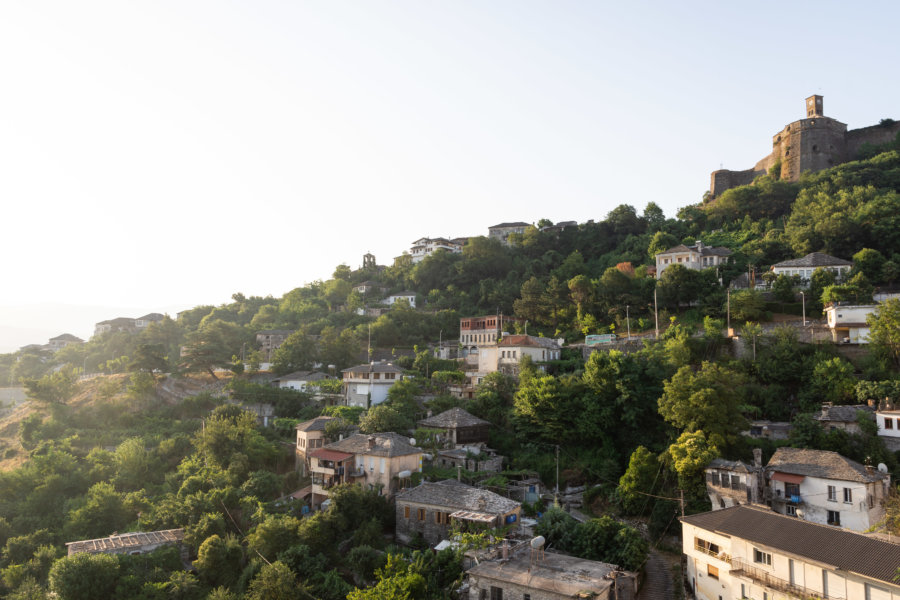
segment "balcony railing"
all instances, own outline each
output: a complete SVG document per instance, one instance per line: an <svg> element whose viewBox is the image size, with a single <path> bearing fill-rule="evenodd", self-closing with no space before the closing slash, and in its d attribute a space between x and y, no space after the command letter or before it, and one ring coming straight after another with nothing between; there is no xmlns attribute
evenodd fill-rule
<svg viewBox="0 0 900 600"><path fill-rule="evenodd" d="M844 600L844 596L830 593L826 595L821 592L799 585L775 576L763 569L753 566L743 558L733 558L730 574L749 578L757 584L801 598L827 600Z"/></svg>
<svg viewBox="0 0 900 600"><path fill-rule="evenodd" d="M713 551L708 548L701 545L695 544L694 549L724 562L730 565L732 564L732 560L729 555L722 552L717 552Z"/></svg>

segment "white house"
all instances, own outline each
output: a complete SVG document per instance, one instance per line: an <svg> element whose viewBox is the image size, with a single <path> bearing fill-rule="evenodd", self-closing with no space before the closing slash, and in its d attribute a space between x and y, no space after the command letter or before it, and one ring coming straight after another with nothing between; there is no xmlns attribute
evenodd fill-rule
<svg viewBox="0 0 900 600"><path fill-rule="evenodd" d="M382 303L392 306L399 300L406 300L409 304L411 308L416 308L416 293L412 291L401 291L401 292L387 296Z"/></svg>
<svg viewBox="0 0 900 600"><path fill-rule="evenodd" d="M48 348L54 352L72 344L81 344L85 341L71 334L65 333L49 339Z"/></svg>
<svg viewBox="0 0 900 600"><path fill-rule="evenodd" d="M509 335L502 338L493 350L496 355L496 365L493 370L515 375L518 371L519 360L525 356L529 356L535 364L560 359L562 339L555 339L523 335Z"/></svg>
<svg viewBox="0 0 900 600"><path fill-rule="evenodd" d="M442 250L452 253L461 253L464 243L459 241L446 238L430 238L424 237L414 241L410 251L410 255L414 264L422 261L427 256L438 250Z"/></svg>
<svg viewBox="0 0 900 600"><path fill-rule="evenodd" d="M864 532L884 518L884 502L890 490L890 475L871 467L867 467L833 452L828 451L781 447L776 450L766 467L766 473L769 483L769 497L773 510L782 514L798 517L806 521Z"/></svg>
<svg viewBox="0 0 900 600"><path fill-rule="evenodd" d="M333 378L325 373L314 371L297 371L288 374L280 376L272 380L273 384L280 388L287 388L303 392L309 391L309 384L311 383Z"/></svg>
<svg viewBox="0 0 900 600"><path fill-rule="evenodd" d="M884 442L888 450L895 451L900 450L900 410L896 409L892 402L889 401L881 403L875 413L876 421L878 428L878 434Z"/></svg>
<svg viewBox="0 0 900 600"><path fill-rule="evenodd" d="M864 344L869 343L870 328L867 322L867 317L877 311L878 305L874 304L861 305L840 303L832 303L824 309L827 319L828 326L831 330L833 341L837 343L842 343Z"/></svg>
<svg viewBox="0 0 900 600"><path fill-rule="evenodd" d="M732 253L730 249L723 247L708 247L698 240L691 247L681 244L656 255L656 276L658 280L666 268L675 264L680 264L686 268L694 270L700 270L725 264Z"/></svg>
<svg viewBox="0 0 900 600"><path fill-rule="evenodd" d="M900 583L894 580L900 560L900 545L857 533L819 525L777 514L762 508L742 505L681 518L682 526L683 552L686 558L686 577L695 597L700 600L747 599L761 600L821 598L853 600L900 600Z"/></svg>
<svg viewBox="0 0 900 600"><path fill-rule="evenodd" d="M145 329L153 323L157 323L162 321L165 319L165 315L158 313L150 313L135 319L134 325L136 329L141 330Z"/></svg>
<svg viewBox="0 0 900 600"><path fill-rule="evenodd" d="M801 258L784 261L772 265L771 270L775 275L798 276L802 286L807 287L815 269L821 268L834 273L838 281L844 280L849 273L853 265L851 261L833 257L823 253L813 252Z"/></svg>
<svg viewBox="0 0 900 600"><path fill-rule="evenodd" d="M342 370L343 388L344 395L348 406L359 406L367 408L381 403L387 399L388 389L403 378L403 370L389 363L376 363L372 362Z"/></svg>

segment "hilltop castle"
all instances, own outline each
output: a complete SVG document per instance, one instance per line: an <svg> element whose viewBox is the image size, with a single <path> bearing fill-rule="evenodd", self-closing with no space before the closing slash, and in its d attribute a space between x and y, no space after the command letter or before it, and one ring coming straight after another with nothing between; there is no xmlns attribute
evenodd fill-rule
<svg viewBox="0 0 900 600"><path fill-rule="evenodd" d="M758 176L766 174L771 168L780 168L780 179L790 181L797 181L803 171L819 171L857 158L860 147L864 144L878 145L892 142L900 129L900 122L887 121L883 124L847 131L847 125L823 114L823 96L813 95L806 99L806 118L791 123L773 136L773 148L771 154L762 159L751 169L740 171L718 170L711 173L710 196L715 197L730 188L749 184Z"/></svg>

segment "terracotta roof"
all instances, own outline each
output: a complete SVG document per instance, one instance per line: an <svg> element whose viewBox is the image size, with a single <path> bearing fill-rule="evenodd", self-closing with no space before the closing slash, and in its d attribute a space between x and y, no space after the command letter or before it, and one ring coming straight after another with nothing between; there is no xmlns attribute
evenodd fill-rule
<svg viewBox="0 0 900 600"><path fill-rule="evenodd" d="M75 541L66 543L70 554L79 552L92 553L99 553L113 551L121 549L137 548L148 545L168 543L178 543L184 538L184 529L173 529L150 532L137 532L121 534L99 539Z"/></svg>
<svg viewBox="0 0 900 600"><path fill-rule="evenodd" d="M479 418L458 407L455 407L439 414L419 421L419 425L426 427L443 428L451 428L466 427L484 425L490 425L490 422Z"/></svg>
<svg viewBox="0 0 900 600"><path fill-rule="evenodd" d="M320 416L311 420L301 423L296 426L296 429L300 431L324 431L327 423L336 418L329 416Z"/></svg>
<svg viewBox="0 0 900 600"><path fill-rule="evenodd" d="M772 265L772 268L779 267L779 268L796 267L809 267L813 268L817 267L834 266L853 266L852 262L847 260L834 257L823 253L813 252L801 258L784 261Z"/></svg>
<svg viewBox="0 0 900 600"><path fill-rule="evenodd" d="M478 488L453 480L424 483L400 492L396 497L397 502L410 502L486 514L501 515L513 511L521 504L491 491Z"/></svg>
<svg viewBox="0 0 900 600"><path fill-rule="evenodd" d="M885 475L875 469L871 474L867 472L865 466L831 451L816 450L782 447L777 449L765 469L770 472L777 472L844 481L867 483L882 480Z"/></svg>
<svg viewBox="0 0 900 600"><path fill-rule="evenodd" d="M713 532L746 540L847 571L896 585L894 580L900 560L900 546L869 537L865 535L778 514L773 511L742 505L681 518L682 522Z"/></svg>
<svg viewBox="0 0 900 600"><path fill-rule="evenodd" d="M350 453L335 450L326 447L322 448L318 448L309 454L310 457L325 460L340 462L353 457L354 455Z"/></svg>
<svg viewBox="0 0 900 600"><path fill-rule="evenodd" d="M389 457L423 453L421 449L411 445L408 438L392 432L369 434L355 434L337 442L327 445L326 448L355 454ZM375 442L373 448L369 448L369 440L372 436Z"/></svg>

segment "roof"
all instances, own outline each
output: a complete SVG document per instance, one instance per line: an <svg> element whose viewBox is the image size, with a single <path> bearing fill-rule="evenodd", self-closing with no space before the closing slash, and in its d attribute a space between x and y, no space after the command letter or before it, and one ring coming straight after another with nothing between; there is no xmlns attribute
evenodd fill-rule
<svg viewBox="0 0 900 600"><path fill-rule="evenodd" d="M301 423L296 426L296 430L301 431L324 431L327 423L336 418L329 416L320 416L311 420Z"/></svg>
<svg viewBox="0 0 900 600"><path fill-rule="evenodd" d="M818 524L779 514L769 510L742 505L681 518L682 522L713 532L743 539L844 570L896 585L894 580L900 560L900 545L893 544L858 533Z"/></svg>
<svg viewBox="0 0 900 600"><path fill-rule="evenodd" d="M397 502L409 502L423 504L473 513L500 515L506 514L520 507L520 503L490 491L478 488L453 480L446 480L438 482L429 482L404 490L397 494L396 498Z"/></svg>
<svg viewBox="0 0 900 600"><path fill-rule="evenodd" d="M342 373L362 372L373 373L403 373L402 369L395 366L390 363L371 363L367 364L362 364L342 370Z"/></svg>
<svg viewBox="0 0 900 600"><path fill-rule="evenodd" d="M752 473L755 469L742 461L731 461L719 458L716 458L711 461L707 468L712 468L731 471Z"/></svg>
<svg viewBox="0 0 900 600"><path fill-rule="evenodd" d="M99 539L75 541L66 543L70 554L79 552L94 553L108 552L122 549L137 548L148 545L168 543L178 543L184 538L184 529L173 529L150 532L137 532L121 534Z"/></svg>
<svg viewBox="0 0 900 600"><path fill-rule="evenodd" d="M296 330L290 330L274 329L272 330L263 330L256 332L256 335L284 335L288 336L292 334Z"/></svg>
<svg viewBox="0 0 900 600"><path fill-rule="evenodd" d="M704 245L698 250L697 245L688 246L684 244L679 244L679 245L662 252L657 253L657 257L658 255L682 252L697 252L702 256L728 256L732 254L732 250L725 247L709 247Z"/></svg>
<svg viewBox="0 0 900 600"><path fill-rule="evenodd" d="M613 586L613 580L606 577L614 570L613 565L556 553L552 551L544 551L542 560L532 563L530 550L530 546L526 543L521 551L516 552L507 560L485 560L480 562L466 572L471 575L486 579L512 583L523 588L548 592L554 597L588 597L578 595L586 592L601 593Z"/></svg>
<svg viewBox="0 0 900 600"><path fill-rule="evenodd" d="M329 378L329 375L318 371L304 371L296 371L273 379L273 381L317 381Z"/></svg>
<svg viewBox="0 0 900 600"><path fill-rule="evenodd" d="M847 405L829 406L825 405L819 414L817 414L812 418L821 421L855 422L859 411L863 411L867 416L871 417L875 409L866 405Z"/></svg>
<svg viewBox="0 0 900 600"><path fill-rule="evenodd" d="M50 339L50 341L59 341L80 342L78 343L85 341L71 334L65 333Z"/></svg>
<svg viewBox="0 0 900 600"><path fill-rule="evenodd" d="M421 449L409 444L409 438L392 432L369 434L354 434L342 440L329 444L325 448L356 454L389 457L423 453ZM369 448L369 438L374 438L374 447Z"/></svg>
<svg viewBox="0 0 900 600"><path fill-rule="evenodd" d="M526 227L530 225L529 223L521 222L505 222L489 227L488 229L510 228L513 227Z"/></svg>
<svg viewBox="0 0 900 600"><path fill-rule="evenodd" d="M439 414L419 421L418 424L425 427L446 428L450 428L467 427L485 425L491 425L490 422L479 418L473 415L461 408L455 407Z"/></svg>
<svg viewBox="0 0 900 600"><path fill-rule="evenodd" d="M152 321L161 321L166 317L160 313L149 313L135 320Z"/></svg>
<svg viewBox="0 0 900 600"><path fill-rule="evenodd" d="M772 268L803 267L809 267L813 268L831 266L852 266L853 262L847 260L834 257L823 253L813 252L801 258L784 261L772 265Z"/></svg>
<svg viewBox="0 0 900 600"><path fill-rule="evenodd" d="M503 337L497 346L512 347L539 347L551 349L558 349L559 347L555 340L549 338L545 338L526 335L510 335Z"/></svg>
<svg viewBox="0 0 900 600"><path fill-rule="evenodd" d="M766 470L805 476L864 483L874 482L883 479L884 474L876 470L869 474L865 466L831 451L782 447L777 449L767 465Z"/></svg>
<svg viewBox="0 0 900 600"><path fill-rule="evenodd" d="M319 448L308 454L310 457L325 460L340 462L354 457L354 454L335 450L325 447L323 448Z"/></svg>

